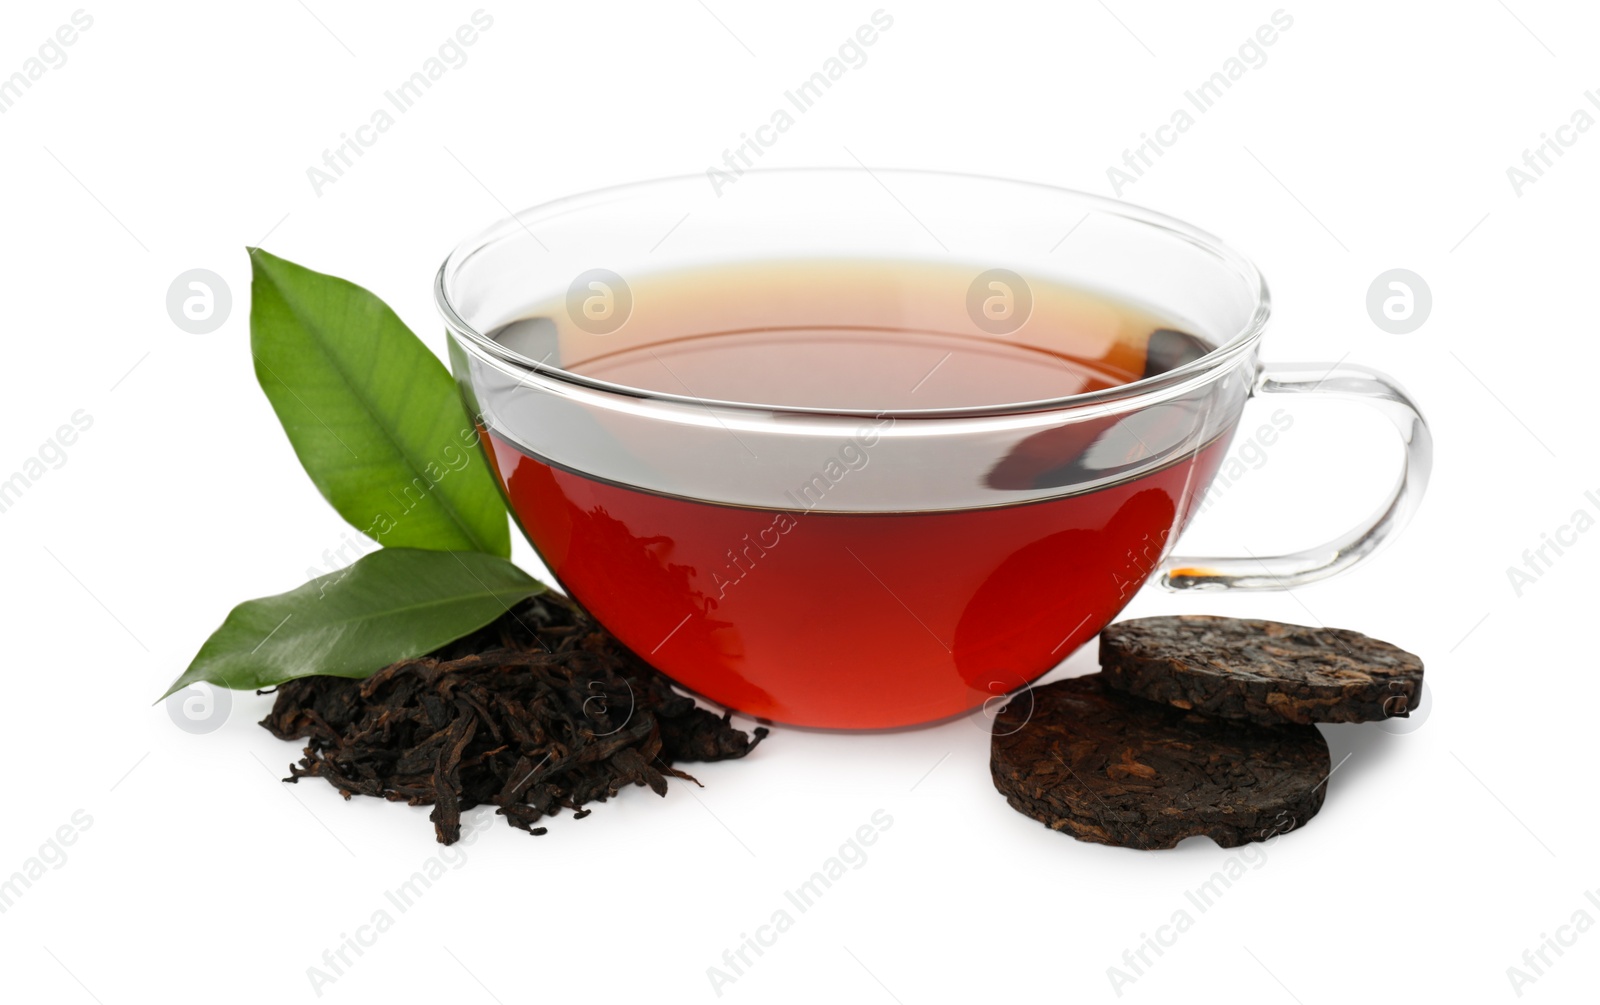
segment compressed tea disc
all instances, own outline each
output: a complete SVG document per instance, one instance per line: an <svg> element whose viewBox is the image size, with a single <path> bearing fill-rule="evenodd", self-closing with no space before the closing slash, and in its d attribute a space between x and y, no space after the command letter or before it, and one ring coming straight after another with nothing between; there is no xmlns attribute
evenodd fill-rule
<svg viewBox="0 0 1600 1005"><path fill-rule="evenodd" d="M1407 715L1420 701L1424 665L1417 656L1377 639L1344 629L1317 628L1267 621L1204 616L1134 618L1108 626L1101 634L1099 661L1107 684L1128 694L1205 714L1266 724L1328 722L1366 722Z"/></svg>
<svg viewBox="0 0 1600 1005"><path fill-rule="evenodd" d="M1266 839L1303 825L1322 805L1330 763L1327 746L1316 726L1267 726L1217 719L1124 695L1106 687L1102 675L1097 674L1046 684L1019 694L996 716L991 747L991 771L996 787L1016 811L1082 840L1141 849L1170 848L1189 836L1206 835L1224 848Z"/></svg>

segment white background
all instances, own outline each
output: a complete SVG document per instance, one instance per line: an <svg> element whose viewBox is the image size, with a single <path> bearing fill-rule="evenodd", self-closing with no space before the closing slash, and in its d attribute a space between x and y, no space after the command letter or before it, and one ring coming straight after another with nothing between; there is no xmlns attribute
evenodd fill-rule
<svg viewBox="0 0 1600 1005"><path fill-rule="evenodd" d="M1204 915L1183 898L1235 855L1200 839L1158 854L1079 844L1011 811L991 787L983 720L883 736L779 731L748 761L694 767L705 789L675 785L663 801L640 788L534 839L492 819L452 870L321 995L343 1001L717 1000L707 973L878 809L894 819L869 855L728 987L727 1001L1116 1001L1107 969L1186 905L1196 924L1120 994L1129 1001L1515 1000L1506 969L1573 917L1600 882L1593 830L1594 580L1600 533L1587 533L1518 597L1505 572L1600 493L1593 448L1597 130L1582 134L1543 178L1516 193L1505 170L1587 102L1600 21L1586 5L1537 0L1289 5L1294 27L1124 196L1218 233L1263 265L1276 296L1268 359L1358 361L1392 373L1414 393L1435 430L1438 459L1427 501L1401 540L1359 571L1288 595L1139 595L1127 615L1204 611L1351 627L1398 643L1426 659L1433 707L1413 732L1328 728L1337 769L1320 816L1279 841ZM192 736L155 699L236 601L296 586L348 532L303 475L250 371L247 244L369 286L442 353L428 284L452 243L514 208L602 185L706 169L867 21L877 4L762 5L726 0L486 6L494 26L341 180L316 194L305 172L468 20L477 4L260 1L89 6L94 25L0 117L0 261L9 327L0 408L0 478L20 469L79 408L94 424L0 519L6 639L0 877L22 866L79 809L92 820L59 863L0 915L0 968L7 1000L315 1001L307 972L438 850L422 810L277 781L299 750L255 726L271 699L239 693L222 729ZM894 27L767 155L763 163L927 167L1010 176L1112 194L1105 172L1270 18L1275 4L1010 3L885 5ZM1286 549L1331 535L1378 501L1399 459L1388 428L1355 406L1305 407L1262 465L1221 496L1184 542L1190 550ZM1415 270L1432 287L1433 315L1413 334L1386 335L1365 312L1368 283L1394 266ZM232 286L233 315L213 334L186 334L167 317L166 287L190 268L213 269ZM17 70L76 8L54 3L9 4L0 18L0 77ZM1600 980L1600 933L1577 936L1523 997L1573 1002ZM1091 670L1092 646L1058 673Z"/></svg>

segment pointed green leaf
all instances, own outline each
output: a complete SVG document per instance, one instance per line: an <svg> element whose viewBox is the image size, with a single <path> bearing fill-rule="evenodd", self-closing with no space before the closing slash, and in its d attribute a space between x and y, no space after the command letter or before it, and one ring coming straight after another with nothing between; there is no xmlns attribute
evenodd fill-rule
<svg viewBox="0 0 1600 1005"><path fill-rule="evenodd" d="M325 498L351 525L384 545L445 550L472 550L509 558L510 540L506 510L477 442L477 429L463 408L452 377L440 361L380 299L364 289L336 277L317 273L255 248L252 253L251 342L257 376L307 473Z"/></svg>
<svg viewBox="0 0 1600 1005"><path fill-rule="evenodd" d="M234 608L167 692L167 696L199 680L234 689L258 689L313 674L361 678L399 660L417 657L482 627L525 598L543 592L544 586L508 561L483 553L387 548L370 553L347 568L318 577L287 593L247 601Z"/></svg>

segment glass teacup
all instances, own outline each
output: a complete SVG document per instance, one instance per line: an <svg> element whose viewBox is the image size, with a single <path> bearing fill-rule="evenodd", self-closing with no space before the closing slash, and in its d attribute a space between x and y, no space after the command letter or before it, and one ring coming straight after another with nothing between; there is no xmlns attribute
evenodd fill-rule
<svg viewBox="0 0 1600 1005"><path fill-rule="evenodd" d="M718 197L698 175L591 192L524 211L459 245L439 271L436 295L450 333L452 365L517 522L565 590L637 654L691 690L753 716L806 726L877 729L930 722L968 711L1045 673L1107 625L1152 575L1170 589L1282 589L1322 579L1365 559L1406 521L1423 494L1432 455L1427 427L1403 390L1380 373L1348 363L1262 366L1257 349L1270 312L1266 287L1254 265L1210 235L1162 215L1078 192L1013 181L925 172L830 169L748 172ZM1274 557L1173 557L1174 544L1207 489L1250 397L1269 394L1313 394L1363 400L1392 418L1406 447L1404 468L1390 496L1368 520L1320 546Z"/></svg>

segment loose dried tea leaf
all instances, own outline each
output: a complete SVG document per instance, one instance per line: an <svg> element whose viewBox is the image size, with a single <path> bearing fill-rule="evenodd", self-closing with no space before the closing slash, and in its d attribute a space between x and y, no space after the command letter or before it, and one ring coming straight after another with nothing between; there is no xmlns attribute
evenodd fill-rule
<svg viewBox="0 0 1600 1005"><path fill-rule="evenodd" d="M511 825L541 835L546 829L534 824L566 807L586 817L585 803L604 801L629 785L644 785L664 796L668 777L696 781L673 763L745 757L769 731L757 727L753 738L673 689L669 680L633 655L571 602L548 593L527 601L484 628L420 658L400 661L363 680L318 676L298 678L279 687L272 712L261 724L281 739L309 739L287 782L313 776L329 780L347 799L356 793L432 807L436 838L446 845L459 840L461 812L492 803Z"/></svg>
<svg viewBox="0 0 1600 1005"><path fill-rule="evenodd" d="M1260 840L1300 827L1320 809L1331 764L1326 743L1315 726L1264 726L1216 719L1120 694L1105 687L1104 675L1094 674L1033 688L1015 697L996 717L991 749L991 771L996 787L1016 811L1084 841L1144 849L1170 848L1189 836L1206 835L1223 848Z"/></svg>
<svg viewBox="0 0 1600 1005"><path fill-rule="evenodd" d="M1328 722L1363 722L1407 715L1420 699L1424 664L1417 656L1382 641L1345 629L1314 628L1268 621L1202 616L1136 618L1111 625L1102 631L1099 658L1106 684L1139 697L1211 715L1266 724Z"/></svg>

